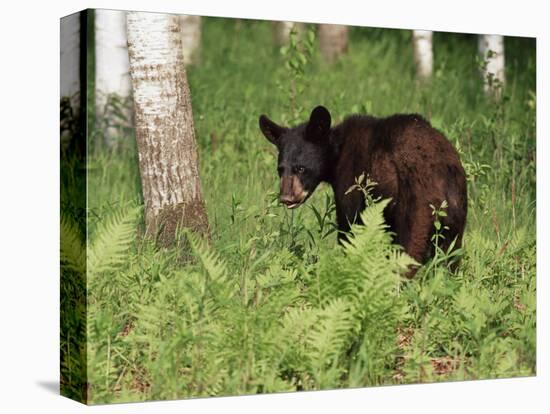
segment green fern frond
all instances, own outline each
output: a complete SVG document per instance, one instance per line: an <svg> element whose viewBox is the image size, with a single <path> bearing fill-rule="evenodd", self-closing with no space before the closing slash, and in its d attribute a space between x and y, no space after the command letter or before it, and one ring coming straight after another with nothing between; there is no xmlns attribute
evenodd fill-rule
<svg viewBox="0 0 550 414"><path fill-rule="evenodd" d="M320 370L324 367L333 363L344 350L354 327L354 323L350 311L350 306L344 299L340 298L333 300L319 312L319 317L316 324L312 328L307 337L307 341L310 348L309 354L312 364L313 370Z"/></svg>
<svg viewBox="0 0 550 414"><path fill-rule="evenodd" d="M227 269L226 265L216 252L209 248L206 242L198 237L194 234L188 231L186 233L192 250L199 260L212 281L217 281L227 277Z"/></svg>
<svg viewBox="0 0 550 414"><path fill-rule="evenodd" d="M310 308L290 308L285 314L282 319L280 331L277 332L277 338L280 338L280 343L285 347L280 351L284 353L284 348L288 347L293 348L299 343L302 343L307 334L308 333L318 317L317 310Z"/></svg>
<svg viewBox="0 0 550 414"><path fill-rule="evenodd" d="M314 358L325 359L325 366L313 366L313 373L316 379L329 386L332 381L338 381L338 374L346 371L354 373L349 382L354 383L365 381L376 383L384 376L394 354L397 333L395 327L404 314L406 308L405 303L399 294L403 271L415 262L399 246L395 245L384 221L383 211L390 200L385 200L369 206L362 214L363 225L353 225L349 241L344 242L344 254L339 256L332 254L322 259L318 271L319 288L315 289L322 298L321 303L328 303L324 309L340 309L340 320L334 315L338 327L330 325L331 334L338 334L341 342L333 349L345 350L351 364L344 366L341 362L336 365L327 365L327 359L324 355L328 353L328 362L336 363L335 354L318 345ZM311 335L320 335L315 327ZM322 336L318 340L323 345ZM332 341L326 338L327 344Z"/></svg>
<svg viewBox="0 0 550 414"><path fill-rule="evenodd" d="M88 253L88 269L90 276L111 270L125 262L126 257L126 253L130 246L135 241L136 231L136 219L140 209L134 208L126 211L120 211L113 214L101 223L96 230L90 247Z"/></svg>
<svg viewBox="0 0 550 414"><path fill-rule="evenodd" d="M387 247L391 246L391 234L386 231L388 227L384 220L383 212L385 208L389 203L391 199L385 199L366 208L361 214L361 218L364 224L352 226L352 235L349 241L344 241L344 248L346 252L352 255L357 255L363 259L366 255L366 250L377 250L381 247Z"/></svg>
<svg viewBox="0 0 550 414"><path fill-rule="evenodd" d="M83 274L86 268L85 264L85 248L83 242L83 238L76 224L68 215L62 214L60 222L60 259L63 266L78 273Z"/></svg>

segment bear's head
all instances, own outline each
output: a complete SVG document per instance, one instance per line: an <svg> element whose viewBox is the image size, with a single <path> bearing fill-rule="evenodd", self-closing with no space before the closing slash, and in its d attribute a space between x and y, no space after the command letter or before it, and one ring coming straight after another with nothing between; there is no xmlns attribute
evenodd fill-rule
<svg viewBox="0 0 550 414"><path fill-rule="evenodd" d="M312 194L321 181L326 180L329 163L330 147L329 142L331 127L331 116L328 110L322 106L317 106L311 113L309 121L292 128L284 127L277 124L264 115L260 115L259 122L260 128L265 137L278 148L278 172L280 179L280 201L289 208L293 208L303 204L308 197Z"/></svg>

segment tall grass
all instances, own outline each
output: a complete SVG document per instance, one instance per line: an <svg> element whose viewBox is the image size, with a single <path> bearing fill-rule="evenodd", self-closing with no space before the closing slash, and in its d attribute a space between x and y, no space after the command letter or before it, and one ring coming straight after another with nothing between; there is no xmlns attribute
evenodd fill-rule
<svg viewBox="0 0 550 414"><path fill-rule="evenodd" d="M331 230L334 217L331 189L322 185L303 208L289 211L277 205L276 151L261 135L256 121L263 112L276 120L289 118L284 57L271 45L271 23L207 18L203 27L203 64L188 69L200 157L201 176L212 232L212 244L207 246L197 237L186 235L192 243L161 250L140 236L142 202L134 136L128 136L116 151L100 150L89 159L88 225L90 252L97 266L88 277L88 398L92 403L333 388L434 381L534 375L536 370L535 325L535 51L533 39L506 38L508 85L501 103L483 96L474 36L437 33L434 38L436 74L428 85L415 81L410 35L408 31L352 28L349 53L334 65L326 66L315 53L307 65L306 87L299 97L303 118L317 104L328 106L337 122L350 113L367 111L377 117L399 112L421 112L443 131L459 150L468 175L469 211L461 263L455 274L436 260L423 268L411 282L397 277L408 259L389 239L382 220L383 201L364 211L366 226L358 229L352 243L340 249ZM181 260L184 247L191 248L191 260ZM76 226L66 225L67 237L75 237Z"/></svg>

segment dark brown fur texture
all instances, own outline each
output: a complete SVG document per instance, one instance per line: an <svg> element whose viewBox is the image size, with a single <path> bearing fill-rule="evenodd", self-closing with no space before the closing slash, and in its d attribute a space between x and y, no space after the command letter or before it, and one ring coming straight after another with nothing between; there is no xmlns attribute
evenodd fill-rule
<svg viewBox="0 0 550 414"><path fill-rule="evenodd" d="M467 208L467 194L465 173L456 151L448 140L420 115L395 115L385 118L358 115L350 116L334 128L330 128L330 114L323 106L313 109L309 122L293 128L280 127L264 116L260 117L260 127L266 137L279 148L279 173L282 180L281 201L293 208L303 203L321 181L327 181L334 189L338 229L342 238L350 229L350 224L358 221L360 212L365 208L364 195L359 191L346 192L361 174L365 174L377 183L373 190L373 196L393 199L384 212L386 222L395 236L395 242L404 247L405 251L419 263L424 263L435 253L431 239L434 232L434 218L430 204L438 208L445 199L449 205L446 209L447 216L441 218L442 225L449 228L442 233L444 238L439 244L444 250L448 249L452 241L456 239L455 248L460 248L466 222ZM411 269L406 276L413 277L417 269ZM292 193L291 188L300 188L301 194ZM296 179L302 184L297 186Z"/></svg>

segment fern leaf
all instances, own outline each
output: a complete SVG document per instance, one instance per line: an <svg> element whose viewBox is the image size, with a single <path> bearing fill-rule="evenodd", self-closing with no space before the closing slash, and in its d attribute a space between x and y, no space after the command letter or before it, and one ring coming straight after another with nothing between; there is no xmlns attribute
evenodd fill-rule
<svg viewBox="0 0 550 414"><path fill-rule="evenodd" d="M226 266L222 259L202 240L192 233L187 231L186 233L193 252L201 262L208 275L214 282L224 278L227 274Z"/></svg>
<svg viewBox="0 0 550 414"><path fill-rule="evenodd" d="M310 356L314 370L320 370L325 366L332 363L340 354L343 351L353 329L353 320L350 313L349 304L343 299L339 298L332 301L320 311L317 323L309 333L307 340L311 349Z"/></svg>
<svg viewBox="0 0 550 414"><path fill-rule="evenodd" d="M277 332L277 339L281 347L280 352L284 353L287 348L292 348L303 342L303 340L314 324L317 318L317 310L309 308L291 308L283 315L280 331Z"/></svg>
<svg viewBox="0 0 550 414"><path fill-rule="evenodd" d="M344 242L345 251L353 255L359 255L363 257L367 255L365 249L372 250L378 249L382 246L387 246L391 245L391 235L386 230L388 227L384 220L383 211L390 201L390 199L386 199L372 205L365 209L361 214L361 218L364 224L361 225L357 224L352 226L352 236L349 242Z"/></svg>
<svg viewBox="0 0 550 414"><path fill-rule="evenodd" d="M60 258L62 265L68 269L75 271L82 274L85 270L85 249L80 232L75 222L68 215L62 215L60 223Z"/></svg>
<svg viewBox="0 0 550 414"><path fill-rule="evenodd" d="M88 269L91 276L100 273L111 270L124 262L127 250L135 239L136 231L136 219L140 208L134 208L123 212L121 211L115 213L104 221L97 229L95 233L94 239L88 252Z"/></svg>

